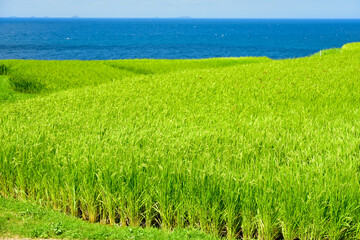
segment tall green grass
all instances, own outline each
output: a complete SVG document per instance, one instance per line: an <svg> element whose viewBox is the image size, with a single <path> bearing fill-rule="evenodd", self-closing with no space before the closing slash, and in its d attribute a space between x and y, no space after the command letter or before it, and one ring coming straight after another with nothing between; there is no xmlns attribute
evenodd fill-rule
<svg viewBox="0 0 360 240"><path fill-rule="evenodd" d="M259 58L249 57L247 58L233 58L215 59L193 60L132 60L93 61L78 61L74 60L66 61L7 60L0 60L0 75L7 75L15 90L19 92L28 93L46 93L73 88L98 85L103 83L120 80L126 77L132 77L140 75L161 74L176 71L194 69L214 69L228 66L248 64L271 61L267 58Z"/></svg>
<svg viewBox="0 0 360 240"><path fill-rule="evenodd" d="M149 60L89 62L58 62L16 61L4 62L8 69L8 75L15 79L22 74L38 79L52 93L29 99L0 105L0 194L5 197L32 200L88 220L125 226L160 227L164 229L195 227L212 234L229 238L260 239L360 239L360 49L359 44L352 44L333 54L277 61L264 60L243 64L240 59L228 59L193 61L164 61ZM87 72L90 81L79 81L70 77L59 77L60 72L43 71L41 65L54 64L74 72ZM108 67L115 70L114 74L132 69L131 73L116 80L111 71L107 72ZM87 70L90 65L100 74L92 76ZM54 76L46 79L38 76Z"/></svg>

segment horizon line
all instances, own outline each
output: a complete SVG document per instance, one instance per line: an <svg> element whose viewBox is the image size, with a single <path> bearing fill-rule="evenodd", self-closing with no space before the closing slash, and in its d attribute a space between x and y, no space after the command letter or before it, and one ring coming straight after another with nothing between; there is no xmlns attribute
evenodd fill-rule
<svg viewBox="0 0 360 240"><path fill-rule="evenodd" d="M66 17L49 17L45 16L41 17L30 16L32 17L11 16L7 16L5 17L0 17L0 19L16 18L21 19L75 19L129 19L185 19L183 20L190 19L227 19L232 20L230 19L237 20L235 19L244 20L268 20L272 19L277 20L360 20L360 17L352 18L345 17L343 18L319 17L307 17L309 18L301 17L290 18L284 17L243 17L245 18L237 17L191 17L187 16L181 17L183 16L175 17L82 17L78 16Z"/></svg>

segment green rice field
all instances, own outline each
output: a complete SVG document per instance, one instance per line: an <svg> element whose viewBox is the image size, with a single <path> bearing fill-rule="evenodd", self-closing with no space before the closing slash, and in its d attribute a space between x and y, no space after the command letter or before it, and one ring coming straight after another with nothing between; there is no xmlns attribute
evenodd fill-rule
<svg viewBox="0 0 360 240"><path fill-rule="evenodd" d="M198 229L211 235L231 239L360 239L360 43L352 43L337 49L326 50L312 56L298 59L272 60L268 58L234 58L194 60L136 60L76 61L0 60L0 197L7 199L15 199L43 205L89 221L125 227L161 228L164 232L176 229Z"/></svg>

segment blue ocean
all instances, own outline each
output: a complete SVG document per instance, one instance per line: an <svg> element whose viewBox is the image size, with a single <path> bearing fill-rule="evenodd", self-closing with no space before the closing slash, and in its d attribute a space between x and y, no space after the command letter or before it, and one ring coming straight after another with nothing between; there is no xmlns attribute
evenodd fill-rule
<svg viewBox="0 0 360 240"><path fill-rule="evenodd" d="M128 59L141 58L164 59L192 59L220 57L265 56L275 59L294 58L308 56L324 49L340 47L344 44L352 42L360 41L360 20L316 20L244 19L87 19L15 18L0 18L0 59L55 59L59 60L70 59L92 60L109 59Z"/></svg>

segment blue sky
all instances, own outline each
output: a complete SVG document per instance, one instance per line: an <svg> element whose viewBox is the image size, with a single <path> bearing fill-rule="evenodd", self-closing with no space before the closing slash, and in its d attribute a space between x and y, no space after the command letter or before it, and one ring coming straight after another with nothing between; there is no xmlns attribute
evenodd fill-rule
<svg viewBox="0 0 360 240"><path fill-rule="evenodd" d="M0 17L18 16L19 17L42 17L46 16L51 17L70 17L76 15L83 17L108 17L112 18L161 17L165 18L170 17L190 16L196 18L360 18L360 0L0 0Z"/></svg>

